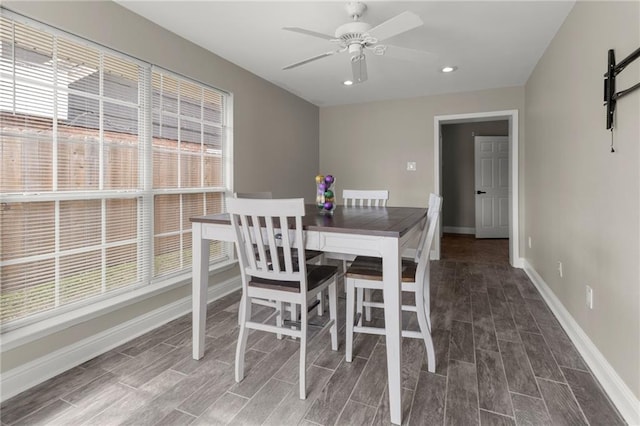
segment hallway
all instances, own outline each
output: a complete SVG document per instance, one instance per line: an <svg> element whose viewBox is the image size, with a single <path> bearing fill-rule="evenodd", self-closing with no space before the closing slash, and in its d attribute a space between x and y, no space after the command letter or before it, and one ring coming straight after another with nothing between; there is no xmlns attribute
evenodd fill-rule
<svg viewBox="0 0 640 426"><path fill-rule="evenodd" d="M509 239L476 239L473 235L465 234L449 234L445 233L441 240L441 260L480 263L487 263L495 265L503 265L508 266L509 256Z"/></svg>

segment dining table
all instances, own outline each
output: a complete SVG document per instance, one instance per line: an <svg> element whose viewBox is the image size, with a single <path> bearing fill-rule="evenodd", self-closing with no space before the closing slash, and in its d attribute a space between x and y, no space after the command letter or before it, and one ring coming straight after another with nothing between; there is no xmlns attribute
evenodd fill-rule
<svg viewBox="0 0 640 426"><path fill-rule="evenodd" d="M419 232L426 219L427 209L412 207L351 207L337 206L332 213L320 211L315 204L305 205L303 221L306 249L334 253L380 257L383 263L383 293L390 422L398 425L402 423L401 379L402 375L401 337L402 327L401 294L401 254ZM209 280L209 244L211 240L233 242L235 237L228 213L191 217L192 227L193 263L192 288L193 318L193 358L197 360L204 356L204 347L207 295Z"/></svg>

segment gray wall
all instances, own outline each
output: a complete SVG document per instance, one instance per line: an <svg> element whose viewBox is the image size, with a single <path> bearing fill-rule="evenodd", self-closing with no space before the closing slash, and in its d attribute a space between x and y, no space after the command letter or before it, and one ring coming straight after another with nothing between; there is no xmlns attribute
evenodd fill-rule
<svg viewBox="0 0 640 426"><path fill-rule="evenodd" d="M113 2L40 2L4 1L3 6L18 13L200 81L230 92L234 94L234 189L241 192L262 191L273 191L276 196L304 196L311 202L315 194L314 177L317 173L319 160L319 115L317 107L144 19ZM175 301L190 294L190 284L139 303L127 307L2 354L2 371L6 371L78 341ZM236 269L216 278L216 282L223 278L239 274ZM283 160L283 153L297 161Z"/></svg>
<svg viewBox="0 0 640 426"><path fill-rule="evenodd" d="M526 85L525 204L525 237L532 237L532 248L525 251L525 258L535 269L635 395L640 398L640 149L640 92L635 92L618 101L615 136L616 153L609 153L611 134L605 128L605 109L603 105L603 74L606 70L608 49L614 48L617 60L621 60L640 46L640 2L577 2L536 67ZM617 83L618 91L640 81L640 61L636 61L620 74ZM586 284L594 290L594 310L586 308ZM557 261L563 261L564 273L560 278L557 270Z"/></svg>
<svg viewBox="0 0 640 426"><path fill-rule="evenodd" d="M427 204L428 193L434 191L434 116L512 110L520 110L519 142L522 149L524 126L522 115L524 104L524 87L514 87L461 93L320 108L320 171L335 175L338 194L343 188L372 189L388 189L390 193L389 206L423 206ZM418 171L412 172L406 170L407 161L416 161ZM520 180L520 191L522 191L522 170Z"/></svg>
<svg viewBox="0 0 640 426"><path fill-rule="evenodd" d="M443 198L442 223L444 227L456 227L475 228L475 159L474 136L508 136L509 130L508 120L494 121L452 124L443 125L441 130L442 136L442 194Z"/></svg>

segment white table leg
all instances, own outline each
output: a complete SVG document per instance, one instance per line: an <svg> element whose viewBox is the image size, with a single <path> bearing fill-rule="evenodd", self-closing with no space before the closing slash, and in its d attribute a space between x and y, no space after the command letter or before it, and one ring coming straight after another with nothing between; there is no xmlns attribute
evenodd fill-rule
<svg viewBox="0 0 640 426"><path fill-rule="evenodd" d="M385 319L387 364L388 372L388 386L390 418L391 423L399 425L402 423L401 378L401 334L402 326L401 303L400 268L399 239L386 238L382 247L383 271L383 292Z"/></svg>
<svg viewBox="0 0 640 426"><path fill-rule="evenodd" d="M197 222L193 222L192 227L192 252L193 256L192 269L192 313L193 317L192 321L193 327L192 335L193 343L193 359L198 360L204 356L204 339L205 333L208 278L209 240L202 238L202 224Z"/></svg>

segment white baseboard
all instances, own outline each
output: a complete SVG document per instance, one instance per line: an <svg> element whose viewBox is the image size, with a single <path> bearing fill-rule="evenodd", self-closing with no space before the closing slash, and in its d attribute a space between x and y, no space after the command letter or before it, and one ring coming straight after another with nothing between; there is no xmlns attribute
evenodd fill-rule
<svg viewBox="0 0 640 426"><path fill-rule="evenodd" d="M475 235L475 227L458 227L444 226L443 228L443 232L445 233L462 234L471 234Z"/></svg>
<svg viewBox="0 0 640 426"><path fill-rule="evenodd" d="M567 310L558 298L526 259L524 259L524 270L542 295L545 301L559 321L573 343L613 403L629 425L640 425L640 401L626 384Z"/></svg>
<svg viewBox="0 0 640 426"><path fill-rule="evenodd" d="M150 331L168 322L192 311L192 297L188 296L143 315L51 353L45 356L29 362L6 372L2 374L0 389L0 401L4 401L32 387L85 362L134 338ZM241 288L241 280L239 275L208 288L208 303Z"/></svg>

